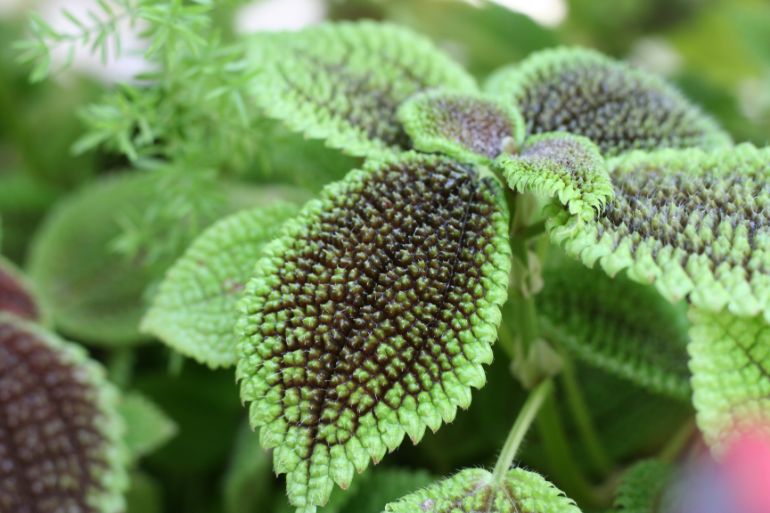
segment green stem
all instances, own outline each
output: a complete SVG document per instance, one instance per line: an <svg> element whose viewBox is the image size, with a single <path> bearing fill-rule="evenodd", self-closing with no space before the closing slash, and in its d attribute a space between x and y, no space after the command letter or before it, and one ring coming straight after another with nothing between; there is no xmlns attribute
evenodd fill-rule
<svg viewBox="0 0 770 513"><path fill-rule="evenodd" d="M562 355L563 361L561 379L568 406L575 421L577 429L581 437L589 457L596 468L603 476L610 474L613 468L613 464L601 443L577 379L573 365L566 355Z"/></svg>
<svg viewBox="0 0 770 513"><path fill-rule="evenodd" d="M690 419L683 424L668 442L661 450L658 455L658 459L664 462L671 463L675 460L691 440L696 427L694 419Z"/></svg>
<svg viewBox="0 0 770 513"><path fill-rule="evenodd" d="M531 393L520 411L518 416L512 427L501 451L493 472L493 479L496 484L502 483L513 462L519 447L524 437L532 423L538 411L553 387L551 380L546 380L537 386Z"/></svg>
<svg viewBox="0 0 770 513"><path fill-rule="evenodd" d="M551 397L542 407L538 420L538 427L546 455L549 461L552 473L560 486L566 494L588 509L604 507L611 500L611 496L597 492L585 478L571 449L555 400Z"/></svg>
<svg viewBox="0 0 770 513"><path fill-rule="evenodd" d="M127 388L130 384L132 380L134 367L136 359L134 350L130 348L121 348L113 351L109 358L107 365L109 378L113 383L122 388Z"/></svg>

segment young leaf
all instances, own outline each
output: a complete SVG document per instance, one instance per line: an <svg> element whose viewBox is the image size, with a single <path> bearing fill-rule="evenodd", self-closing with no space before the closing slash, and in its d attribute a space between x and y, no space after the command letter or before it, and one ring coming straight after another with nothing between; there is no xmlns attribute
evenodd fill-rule
<svg viewBox="0 0 770 513"><path fill-rule="evenodd" d="M541 513L580 513L580 509L558 489L538 474L515 467L509 471L502 483L495 485L491 472L481 469L465 469L452 477L433 484L386 506L385 513L518 513L522 512Z"/></svg>
<svg viewBox="0 0 770 513"><path fill-rule="evenodd" d="M116 411L117 392L105 379L103 370L78 347L62 341L50 333L7 314L0 314L0 508L5 512L40 511L77 511L101 513L120 513L124 505L122 494L127 485L121 421Z"/></svg>
<svg viewBox="0 0 770 513"><path fill-rule="evenodd" d="M691 358L690 367L692 372L693 402L697 412L697 423L707 442L718 453L722 452L733 436L740 435L743 429L759 428L767 429L770 422L770 327L762 317L744 318L733 316L729 312L713 313L694 308L689 312L693 325L690 331L691 341L688 348Z"/></svg>
<svg viewBox="0 0 770 513"><path fill-rule="evenodd" d="M0 257L0 312L6 312L31 321L38 321L43 317L38 299L35 297L25 279L12 263L4 258Z"/></svg>
<svg viewBox="0 0 770 513"><path fill-rule="evenodd" d="M274 205L242 211L214 224L196 239L187 251L168 271L141 326L142 331L156 336L179 352L211 367L230 366L236 362L234 331L237 318L237 302L265 243L276 237L283 222L300 210L290 203L279 203Z"/></svg>
<svg viewBox="0 0 770 513"><path fill-rule="evenodd" d="M414 96L401 106L398 112L398 116L412 140L416 149L428 152L438 152L446 154L464 162L488 163L503 152L512 152L519 148L523 139L524 124L519 112L507 104L483 95L445 91L429 91Z"/></svg>
<svg viewBox="0 0 770 513"><path fill-rule="evenodd" d="M485 88L495 95L513 101L525 118L527 135L556 131L563 131L587 137L596 143L605 155L615 155L633 149L646 149L701 147L710 148L729 145L730 139L713 120L692 104L680 93L661 79L590 50L578 48L559 48L537 52L520 64L499 70L488 81Z"/></svg>
<svg viewBox="0 0 770 513"><path fill-rule="evenodd" d="M502 155L495 160L494 166L502 171L512 189L522 192L533 192L557 198L572 214L592 218L603 211L604 207L613 195L612 183L607 171L607 166L596 145L585 137L557 132L533 136L527 139L520 153L516 155Z"/></svg>
<svg viewBox="0 0 770 513"><path fill-rule="evenodd" d="M482 364L489 363L507 287L511 256L508 238L508 217L501 186L494 176L483 176L449 158L411 153L371 163L326 188L319 199L308 203L298 217L285 223L282 236L266 246L244 296L238 376L243 400L251 403L251 424L259 427L263 447L274 448L275 471L287 474L288 497L293 505L312 511L327 501L334 482L347 488L355 471L361 472L372 458L376 462L400 444L405 433L417 442L427 426L434 430L454 418L457 406L468 407L471 387L480 387L485 381Z"/></svg>
<svg viewBox="0 0 770 513"><path fill-rule="evenodd" d="M671 465L657 460L644 460L634 465L623 474L614 504L613 513L661 513L660 505L663 494L673 475L673 469Z"/></svg>
<svg viewBox="0 0 770 513"><path fill-rule="evenodd" d="M474 80L457 64L448 59L427 40L403 28L382 23L364 22L319 25L299 32L262 35L256 38L251 46L250 60L256 69L251 88L254 99L270 116L284 121L294 129L314 138L325 139L329 145L343 150L352 155L366 156L410 147L410 142L396 118L397 108L411 95L427 89L440 87L462 91L476 91Z"/></svg>
<svg viewBox="0 0 770 513"><path fill-rule="evenodd" d="M685 312L665 300L652 288L635 283L622 275L613 279L600 271L586 269L577 262L560 259L558 265L548 265L543 273L544 288L536 297L541 326L548 339L561 345L586 362L656 392L689 401L690 393L687 348L688 338Z"/></svg>
<svg viewBox="0 0 770 513"><path fill-rule="evenodd" d="M652 153L635 152L609 161L615 194L600 218L586 220L560 212L548 222L552 239L563 244L568 254L580 259L590 267L598 260L610 276L627 268L629 277L642 283L654 284L666 299L676 303L687 296L695 306L711 311L719 311L726 306L737 315L751 316L762 312L770 320L770 150L741 145L732 149L707 152L697 149L660 151Z"/></svg>
<svg viewBox="0 0 770 513"><path fill-rule="evenodd" d="M155 451L176 435L178 426L160 408L146 397L134 391L123 396L118 405L118 410L126 427L124 438L127 449L131 459L136 460Z"/></svg>

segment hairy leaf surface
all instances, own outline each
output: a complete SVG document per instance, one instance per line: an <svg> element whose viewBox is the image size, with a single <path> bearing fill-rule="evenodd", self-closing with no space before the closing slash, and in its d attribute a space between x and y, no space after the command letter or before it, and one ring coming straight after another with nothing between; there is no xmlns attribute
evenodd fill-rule
<svg viewBox="0 0 770 513"><path fill-rule="evenodd" d="M613 513L661 513L662 511L660 507L662 496L673 475L673 469L671 465L657 460L644 460L634 465L623 474L616 496Z"/></svg>
<svg viewBox="0 0 770 513"><path fill-rule="evenodd" d="M414 96L403 105L398 112L398 116L414 143L415 148L423 151L444 153L464 162L487 163L502 153L515 151L522 144L524 124L519 112L508 104L483 95L466 93L439 91L430 91Z"/></svg>
<svg viewBox="0 0 770 513"><path fill-rule="evenodd" d="M495 485L491 472L481 469L464 469L451 478L445 479L387 505L385 509L385 513L518 513L522 512L541 513L580 513L580 509L558 489L537 473L516 468L509 471L502 483Z"/></svg>
<svg viewBox="0 0 770 513"><path fill-rule="evenodd" d="M690 367L692 372L693 402L697 412L697 423L707 442L719 454L734 436L741 435L743 430L760 429L770 430L770 326L762 317L744 318L733 316L729 312L711 313L691 308L690 317L693 324L690 332L691 341L688 347L691 358Z"/></svg>
<svg viewBox="0 0 770 513"><path fill-rule="evenodd" d="M457 64L451 61L426 39L398 26L364 21L327 24L297 32L258 36L253 42L250 60L257 70L251 89L256 102L272 117L282 120L294 129L310 137L324 139L332 146L358 156L367 156L385 151L410 148L410 141L396 117L398 107L411 95L424 90L439 87L464 91L476 91L476 86L472 78Z"/></svg>
<svg viewBox="0 0 770 513"><path fill-rule="evenodd" d="M485 88L492 93L510 100L518 107L524 117L528 135L556 131L563 131L587 137L596 143L605 155L615 155L633 149L651 150L662 148L713 147L729 145L730 139L711 118L704 114L675 89L658 78L590 50L575 48L559 48L538 52L519 64L500 70L491 77Z"/></svg>
<svg viewBox="0 0 770 513"><path fill-rule="evenodd" d="M484 384L483 364L489 363L507 287L510 258L508 218L501 186L493 176L481 176L474 170L445 157L407 154L370 164L325 189L320 199L309 202L298 217L285 223L282 236L266 247L244 296L238 376L243 400L251 402L251 420L260 430L264 447L273 447L276 471L287 474L288 495L292 504L312 510L326 502L334 482L347 487L356 471L362 471L371 459L377 461L400 444L405 433L417 442L427 426L434 430L454 418L457 406L468 407L471 388Z"/></svg>
<svg viewBox="0 0 770 513"><path fill-rule="evenodd" d="M127 485L124 449L122 445L122 424L116 409L117 391L105 380L103 370L79 348L64 342L41 329L11 316L0 314L0 512L47 512L74 511L86 513L120 513L123 509L122 494Z"/></svg>
<svg viewBox="0 0 770 513"><path fill-rule="evenodd" d="M124 439L129 454L132 460L136 460L157 450L177 434L178 428L174 421L157 405L143 395L137 392L133 392L123 395L117 407L126 427Z"/></svg>
<svg viewBox="0 0 770 513"><path fill-rule="evenodd" d="M169 269L149 310L142 322L142 331L152 334L183 354L212 367L229 366L236 363L235 328L238 314L237 303L260 255L263 245L277 236L283 222L298 212L299 208L287 202L246 210L228 217L214 224L196 239L183 256Z"/></svg>
<svg viewBox="0 0 770 513"><path fill-rule="evenodd" d="M613 279L601 271L587 269L577 262L559 259L557 264L548 265L543 272L544 288L536 297L542 329L547 338L561 345L584 361L644 387L652 391L688 401L690 397L689 374L687 363L688 324L683 310L665 300L652 288L638 284L621 275Z"/></svg>
<svg viewBox="0 0 770 513"><path fill-rule="evenodd" d="M38 321L43 316L39 302L35 296L26 280L11 262L0 257L0 312L6 312L17 316L24 319Z"/></svg>
<svg viewBox="0 0 770 513"><path fill-rule="evenodd" d="M653 153L635 152L610 161L610 168L615 194L602 216L592 220L580 219L563 212L552 218L549 227L553 239L563 244L567 252L591 266L598 260L610 276L626 268L631 278L642 283L654 284L665 298L675 302L687 297L695 306L711 311L719 311L726 306L735 314L749 316L763 313L770 320L770 150L741 145L733 149L709 152L698 150L665 150Z"/></svg>
<svg viewBox="0 0 770 513"><path fill-rule="evenodd" d="M556 198L567 207L570 213L591 218L602 212L604 207L613 195L613 188L607 170L607 166L597 147L587 138L564 133L555 132L533 136L527 139L520 153L516 155L502 155L494 161L495 168L501 169L511 188L521 192L533 192Z"/></svg>

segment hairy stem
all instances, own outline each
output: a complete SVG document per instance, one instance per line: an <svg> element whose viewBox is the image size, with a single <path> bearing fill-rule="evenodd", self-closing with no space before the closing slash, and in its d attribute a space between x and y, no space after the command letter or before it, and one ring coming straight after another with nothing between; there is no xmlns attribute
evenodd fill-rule
<svg viewBox="0 0 770 513"><path fill-rule="evenodd" d="M588 455L596 469L605 477L612 471L613 465L602 444L598 435L581 389L578 382L572 362L566 356L562 355L563 361L561 380L568 406L575 421L578 432L586 449Z"/></svg>
<svg viewBox="0 0 770 513"><path fill-rule="evenodd" d="M519 414L510 431L501 451L493 472L493 479L495 484L498 485L504 481L506 475L512 464L523 439L541 406L553 387L551 380L546 380L538 385L530 394L519 413Z"/></svg>

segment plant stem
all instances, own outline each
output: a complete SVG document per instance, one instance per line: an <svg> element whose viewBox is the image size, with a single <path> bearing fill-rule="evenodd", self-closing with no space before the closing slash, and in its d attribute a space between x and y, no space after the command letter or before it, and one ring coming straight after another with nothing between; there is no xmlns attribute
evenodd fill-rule
<svg viewBox="0 0 770 513"><path fill-rule="evenodd" d="M598 471L605 476L612 472L613 464L601 443L583 395L576 377L574 368L572 363L566 355L562 355L563 361L561 380L568 405L576 424L579 433L582 439L589 457Z"/></svg>
<svg viewBox="0 0 770 513"><path fill-rule="evenodd" d="M493 474L493 479L494 483L498 484L502 483L513 462L519 447L524 437L532 423L538 411L553 387L551 380L546 380L538 385L530 394L522 408L508 435L494 469Z"/></svg>
<svg viewBox="0 0 770 513"><path fill-rule="evenodd" d="M132 380L136 356L133 349L129 348L120 348L113 351L109 358L107 366L109 379L115 384L122 388L128 387Z"/></svg>
<svg viewBox="0 0 770 513"><path fill-rule="evenodd" d="M696 426L694 419L688 419L677 431L665 446L661 450L658 455L658 459L664 462L671 463L675 460L687 445L691 439Z"/></svg>

